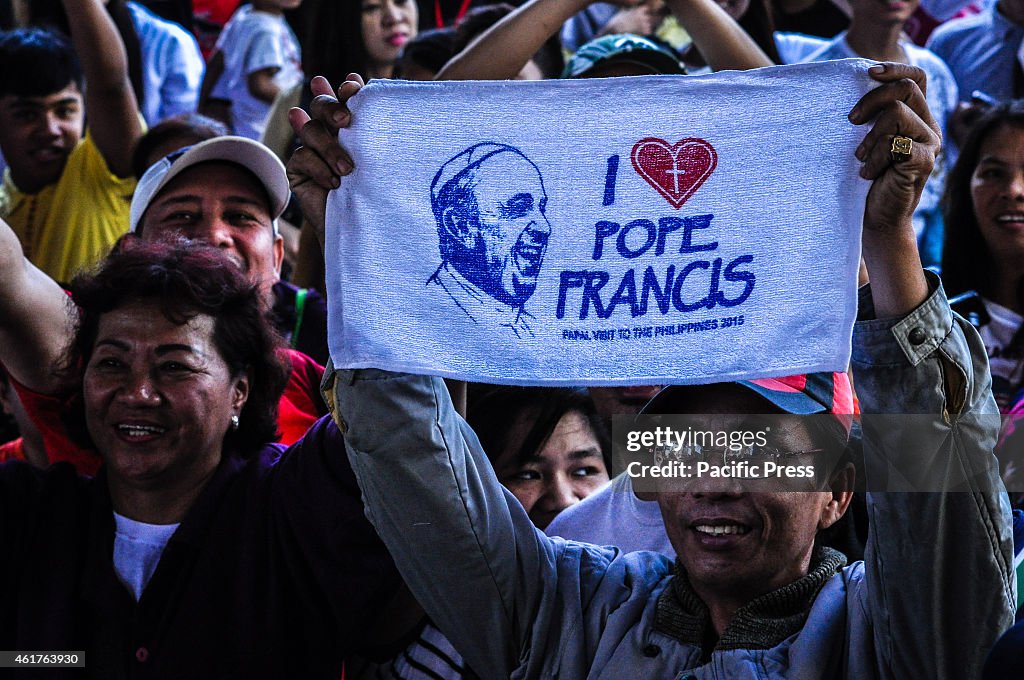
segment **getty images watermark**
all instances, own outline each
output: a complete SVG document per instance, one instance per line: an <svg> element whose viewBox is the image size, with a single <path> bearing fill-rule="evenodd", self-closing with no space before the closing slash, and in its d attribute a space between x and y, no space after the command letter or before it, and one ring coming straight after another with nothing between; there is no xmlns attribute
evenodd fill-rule
<svg viewBox="0 0 1024 680"><path fill-rule="evenodd" d="M991 490L1002 483L986 462L995 455L1010 493L1024 493L1024 420L1016 424L1016 432L1009 436L1006 423L1000 424L998 413L955 417L948 413L936 415L898 414L852 416L771 414L767 415L724 415L718 414L621 416L613 419L613 473L629 475L634 490L645 492L701 491L706 492L828 491L839 481L863 491L936 492L974 492Z"/></svg>
<svg viewBox="0 0 1024 680"><path fill-rule="evenodd" d="M815 465L809 459L802 464L790 464L795 458L790 451L786 458L765 456L773 448L769 443L771 432L770 425L758 430L721 430L695 429L692 425L680 430L667 426L656 426L650 430L627 430L625 452L632 454L647 452L653 455L650 463L630 459L626 464L625 471L630 477L642 479L789 479L807 480L815 478Z"/></svg>

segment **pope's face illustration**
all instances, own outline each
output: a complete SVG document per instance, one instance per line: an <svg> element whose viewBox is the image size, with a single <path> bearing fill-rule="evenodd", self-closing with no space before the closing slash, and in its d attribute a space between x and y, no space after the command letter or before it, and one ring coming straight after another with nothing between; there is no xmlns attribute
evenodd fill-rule
<svg viewBox="0 0 1024 680"><path fill-rule="evenodd" d="M501 153L486 159L476 171L473 190L478 210L475 233L466 234L472 238L470 252L454 264L473 282L490 295L510 305L520 306L534 293L551 229L545 213L547 200L541 177L532 163L516 153Z"/></svg>

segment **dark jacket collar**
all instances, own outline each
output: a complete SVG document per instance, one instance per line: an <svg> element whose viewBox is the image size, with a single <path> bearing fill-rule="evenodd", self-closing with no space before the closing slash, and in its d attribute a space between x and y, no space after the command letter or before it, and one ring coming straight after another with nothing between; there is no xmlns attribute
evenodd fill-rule
<svg viewBox="0 0 1024 680"><path fill-rule="evenodd" d="M771 649L802 628L815 598L826 582L846 565L847 560L843 554L828 547L820 547L813 554L808 574L788 585L754 599L737 611L715 646L714 650L743 649ZM677 560L674 578L659 598L656 606L655 629L686 644L704 648L706 641L714 637L708 608L692 588L685 570Z"/></svg>

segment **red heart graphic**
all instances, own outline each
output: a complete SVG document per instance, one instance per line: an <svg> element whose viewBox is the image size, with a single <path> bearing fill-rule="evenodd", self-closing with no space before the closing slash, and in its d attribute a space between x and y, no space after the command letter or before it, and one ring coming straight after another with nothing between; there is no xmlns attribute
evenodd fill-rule
<svg viewBox="0 0 1024 680"><path fill-rule="evenodd" d="M713 146L705 140L697 138L683 139L670 146L666 141L659 138L650 137L639 140L632 149L631 158L635 170L675 208L679 209L707 179L717 166L717 154Z"/></svg>

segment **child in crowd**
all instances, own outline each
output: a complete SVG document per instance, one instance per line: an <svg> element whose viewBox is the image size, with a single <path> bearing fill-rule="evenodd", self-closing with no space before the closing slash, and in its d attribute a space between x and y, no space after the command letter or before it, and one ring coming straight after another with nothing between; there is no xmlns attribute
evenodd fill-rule
<svg viewBox="0 0 1024 680"><path fill-rule="evenodd" d="M61 34L45 29L18 29L0 35L0 149L9 166L0 189L0 216L13 227L29 260L57 281L67 282L77 270L92 265L109 250L111 244L127 229L128 201L134 188L130 164L132 150L143 129L129 77L125 49L117 31L100 0L62 0L66 13L76 17L72 32L73 47ZM86 112L88 116L88 131L83 130Z"/></svg>
<svg viewBox="0 0 1024 680"><path fill-rule="evenodd" d="M285 19L283 11L298 8L303 0L255 0L252 4L243 5L234 14L217 41L217 50L209 63L200 98L203 112L223 120L230 125L235 134L257 140L262 136L271 105L280 92L292 88L302 81L300 48L297 38Z"/></svg>

